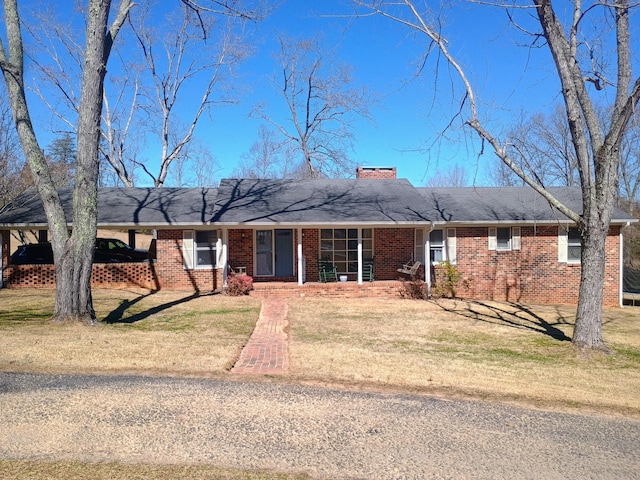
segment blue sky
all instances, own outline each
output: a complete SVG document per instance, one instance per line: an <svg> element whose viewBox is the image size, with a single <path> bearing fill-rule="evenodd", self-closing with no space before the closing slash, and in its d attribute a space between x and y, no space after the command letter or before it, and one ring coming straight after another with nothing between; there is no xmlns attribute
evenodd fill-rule
<svg viewBox="0 0 640 480"><path fill-rule="evenodd" d="M358 165L397 166L399 176L421 186L430 176L459 164L467 168L470 182L487 183L485 169L494 157L488 153L478 162L476 137L462 130L458 120L447 133L448 141L439 140L441 133L458 107L459 96L452 97L449 83L452 77L446 72L437 83L432 62L419 78L412 79L427 44L426 39L415 35L406 28L381 18L351 18L336 16L339 12L349 13L349 7L339 0L289 0L257 29L265 42L243 69L254 87L240 105L214 112L214 121L203 128L210 132L218 161L224 166L222 175L230 174L235 166L235 162L256 138L259 121L246 117L254 102L265 100L270 104L275 115L286 116L282 100L273 89L269 79L277 67L273 61L276 34L303 35L320 31L328 48L336 48L337 60L353 65L356 80L379 93L380 102L372 108L373 121L357 120L354 125L355 141L352 157ZM501 9L468 4L450 12L445 33L453 49L467 68L478 92L483 117L499 130L506 129L524 111L550 111L557 100L558 83L549 64L541 69L539 61L547 61L548 51L518 47L515 43L527 41L522 37L516 37L507 25L507 17Z"/></svg>
<svg viewBox="0 0 640 480"><path fill-rule="evenodd" d="M471 182L478 185L487 184L486 169L495 159L489 151L478 161L478 143L474 135L463 131L460 120L455 120L442 139L441 134L458 109L461 91L456 79L442 60L436 76L436 62L428 62L421 76L414 78L417 66L427 47L427 39L384 18L356 18L344 16L352 11L348 0L286 0L268 19L254 26L251 39L256 53L239 68L241 89L237 104L226 107L216 107L202 119L196 131L199 142L209 147L220 167L217 178L227 177L232 174L242 156L256 139L260 121L248 116L256 102L267 102L275 120L285 122L288 114L283 101L270 80L277 68L274 58L279 33L303 38L320 32L327 48L336 51L336 61L352 65L357 84L363 84L377 93L379 100L371 109L373 121L359 119L354 122L355 149L349 153L357 165L397 167L399 177L408 179L416 185L422 185L429 177L448 170L457 164L464 166ZM509 26L503 9L463 2L446 12L443 31L450 48L464 66L476 89L482 118L498 134L507 129L523 113L550 111L559 100L557 79L547 49L531 49L520 46L530 40ZM52 126L40 124L42 146L46 147ZM37 116L43 122L52 121L49 113ZM153 163L154 149L149 147L146 154ZM73 0L63 0L67 10Z"/></svg>

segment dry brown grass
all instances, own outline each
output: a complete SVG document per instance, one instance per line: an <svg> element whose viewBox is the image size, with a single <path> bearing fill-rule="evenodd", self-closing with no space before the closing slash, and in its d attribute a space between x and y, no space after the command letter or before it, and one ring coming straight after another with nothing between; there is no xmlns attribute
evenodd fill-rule
<svg viewBox="0 0 640 480"><path fill-rule="evenodd" d="M291 371L284 381L307 381L421 392L458 397L518 402L547 407L581 409L640 417L640 309L630 308L605 310L605 339L615 355L581 355L569 342L575 313L571 307L526 307L494 302L434 301L355 299L337 302L324 299L290 299L289 304ZM203 376L225 375L252 331L259 314L260 299L214 295L193 296L187 293L126 290L94 290L94 304L101 324L96 327L47 323L52 311L53 290L0 290L0 371L120 373ZM303 480L306 476L220 469L210 466L163 466L0 460L1 478L35 478L158 479L181 478L241 480Z"/></svg>
<svg viewBox="0 0 640 480"><path fill-rule="evenodd" d="M0 460L0 473L4 480L17 479L53 479L78 480L90 478L94 480L174 480L179 479L202 480L300 480L309 479L307 475L289 474L281 474L265 472L240 472L236 470L217 468L209 466L168 466L146 465L133 465L110 463L52 462L14 460Z"/></svg>
<svg viewBox="0 0 640 480"><path fill-rule="evenodd" d="M251 333L259 314L260 301L249 297L233 298L221 295L207 295L197 296L183 292L163 292L151 293L141 290L93 290L94 306L101 323L95 327L72 324L52 324L48 322L53 306L53 291L41 290L5 290L0 290L0 370L54 372L122 373L127 372L139 373L204 376L222 373L231 366Z"/></svg>
<svg viewBox="0 0 640 480"><path fill-rule="evenodd" d="M606 309L604 336L614 355L595 354L584 355L574 349L570 341L574 318L574 308L544 306L526 307L494 302L382 300L331 302L315 299L289 301L292 375L301 380L382 386L473 398L513 401L548 407L578 408L640 417L640 310L631 308Z"/></svg>

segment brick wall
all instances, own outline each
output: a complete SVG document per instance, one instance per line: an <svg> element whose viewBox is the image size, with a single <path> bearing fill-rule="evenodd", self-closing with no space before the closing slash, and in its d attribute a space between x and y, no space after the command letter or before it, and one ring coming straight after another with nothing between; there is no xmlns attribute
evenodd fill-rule
<svg viewBox="0 0 640 480"><path fill-rule="evenodd" d="M182 251L183 235L183 230L159 230L156 243L157 247L157 275L160 288L175 290L190 290L200 292L213 291L222 285L222 270L211 268L185 270Z"/></svg>
<svg viewBox="0 0 640 480"><path fill-rule="evenodd" d="M558 226L545 226L541 227L521 227L521 250L507 251L488 251L487 227L456 228L457 246L457 266L469 288L458 287L458 296L470 298L519 302L561 304L576 304L581 271L579 264L558 263ZM606 242L605 293L604 304L610 306L619 305L619 227L612 227Z"/></svg>
<svg viewBox="0 0 640 480"><path fill-rule="evenodd" d="M534 303L553 303L576 304L581 270L579 265L558 263L557 226L521 227L521 251L488 251L487 227L456 227L457 267L469 288L458 287L458 295L467 298ZM145 288L200 291L212 291L222 285L222 271L218 269L185 270L182 257L182 230L158 231L156 263L110 264L94 264L93 284L100 287L137 285ZM374 268L376 281L393 280L403 277L396 269L413 256L414 228L375 228L374 233ZM3 272L4 285L8 287L53 287L55 283L55 271L52 265L4 267ZM619 269L619 237L620 227L611 227L606 245L605 288L605 305L618 305L620 284ZM253 231L249 229L229 230L229 264L233 267L245 266L249 275L254 276L253 263ZM303 231L303 251L306 261L306 282L318 282L319 229L305 227ZM8 264L9 236L3 232L3 265ZM297 242L297 230L294 230L294 252ZM283 280L270 277L261 280L266 281ZM350 275L348 280L355 281L355 275ZM295 281L294 277L284 280Z"/></svg>
<svg viewBox="0 0 640 480"><path fill-rule="evenodd" d="M412 228L378 228L374 230L374 277L378 280L392 280L400 278L407 278L402 274L398 273L397 269L414 256L414 244L415 230Z"/></svg>
<svg viewBox="0 0 640 480"><path fill-rule="evenodd" d="M94 264L92 272L92 287L111 288L125 288L133 286L154 290L159 288L155 267L154 263L120 263L118 264ZM6 267L3 271L4 285L8 288L55 288L56 278L54 265L19 265Z"/></svg>
<svg viewBox="0 0 640 480"><path fill-rule="evenodd" d="M0 259L0 266L5 267L9 264L10 246L10 231L6 230L0 230L0 234L2 238L2 255Z"/></svg>

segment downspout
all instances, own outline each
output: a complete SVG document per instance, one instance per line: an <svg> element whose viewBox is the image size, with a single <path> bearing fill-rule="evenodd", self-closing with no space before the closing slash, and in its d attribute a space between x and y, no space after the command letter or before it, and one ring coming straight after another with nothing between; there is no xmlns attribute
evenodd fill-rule
<svg viewBox="0 0 640 480"><path fill-rule="evenodd" d="M425 278L427 286L427 298L431 298L431 272L430 249L430 234L435 228L433 221L430 221L430 227L425 239L424 244L424 256Z"/></svg>
<svg viewBox="0 0 640 480"><path fill-rule="evenodd" d="M626 222L626 224L621 227L619 237L619 285L619 303L621 307L623 306L624 274L624 250L623 231L630 226L630 222Z"/></svg>

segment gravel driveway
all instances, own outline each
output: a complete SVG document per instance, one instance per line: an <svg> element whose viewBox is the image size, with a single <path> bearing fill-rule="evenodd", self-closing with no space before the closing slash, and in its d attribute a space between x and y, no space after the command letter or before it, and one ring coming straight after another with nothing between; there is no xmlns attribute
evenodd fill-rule
<svg viewBox="0 0 640 480"><path fill-rule="evenodd" d="M204 463L225 467L305 472L316 478L347 479L420 479L424 478L487 479L640 479L640 421L602 416L555 413L478 402L441 400L419 395L359 392L277 383L258 383L200 379L151 378L132 376L66 376L0 373L0 457L181 464Z"/></svg>

